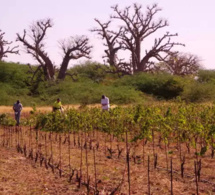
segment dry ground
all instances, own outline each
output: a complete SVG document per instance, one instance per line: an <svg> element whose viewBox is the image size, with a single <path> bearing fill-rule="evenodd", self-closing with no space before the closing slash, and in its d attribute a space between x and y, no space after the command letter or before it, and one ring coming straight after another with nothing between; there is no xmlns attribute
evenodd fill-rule
<svg viewBox="0 0 215 195"><path fill-rule="evenodd" d="M0 106L0 113L13 113L13 111L12 106ZM44 112L50 112L52 111L52 107L50 106L43 106L39 107L36 107L37 111ZM65 105L63 106L65 110L66 109L73 108L77 109L80 108L80 104L75 104L73 105ZM32 109L32 107L25 107L24 105L23 109L23 113L29 113ZM101 105L99 104L94 104L86 106L90 108L93 107L101 108ZM112 104L111 107L112 108L116 107L117 106Z"/></svg>
<svg viewBox="0 0 215 195"><path fill-rule="evenodd" d="M11 149L8 149L0 147L0 155L1 153L0 161L0 195L42 195L42 194L46 195L51 194L49 195L63 194L68 195L77 194L82 194L74 185L70 185L64 178L60 178L48 170L39 167L29 160L24 157L15 150Z"/></svg>
<svg viewBox="0 0 215 195"><path fill-rule="evenodd" d="M61 179L57 171L53 174L50 168L46 170L44 165L40 167L39 162L35 163L34 160L26 159L23 154L18 153L15 149L16 140L17 138L15 133L12 138L12 142L2 148L3 136L1 136L0 145L0 194L18 194L31 195L44 194L75 194L86 194L86 187L82 186L79 190L74 176L71 183L68 183L68 177L64 175ZM105 137L101 132L97 135L100 142L99 150L96 153L97 176L97 180L101 180L98 186L101 195L109 195L112 190L120 183L126 165L125 154L125 147L124 143L117 142L111 143L115 152L112 159L108 157L108 152L104 153L104 141ZM163 169L159 168L155 169L153 167L152 146L149 142L145 147L146 155L151 155L150 182L151 190L151 194L156 195L164 194L165 195L170 194L170 175L165 169L166 163L164 150L156 146L156 153L158 153L158 167L163 167ZM131 161L130 167L131 179L131 194L142 195L147 194L148 187L147 184L147 159L144 163L136 164ZM203 182L205 180L215 183L215 160L210 158L210 154L209 153L202 159L202 182L199 182L199 195L211 195L215 194L215 185L213 185ZM179 174L174 173L173 185L174 189L174 195L192 195L196 194L195 178L193 176L182 179ZM81 153L80 149L77 145L75 146L71 143L71 164L72 168L79 169L80 165ZM63 143L67 135L62 135L62 169L68 171L68 143ZM59 156L59 135L52 134L54 161L58 164ZM94 173L93 152L88 149L88 157L89 173L91 177L91 185L94 185ZM195 159L193 155L186 155L185 174L189 174L193 175L193 163ZM45 132L39 134L39 141L42 153L48 152L47 157L50 156L50 142L45 144L44 140ZM124 182L120 190L120 195L124 195L128 194L128 188L127 175L125 174ZM20 144L26 143L29 150L28 129L23 128L22 136L25 138L20 140ZM180 163L177 155L173 155L174 167L174 171L178 171L180 174ZM86 157L85 150L83 150L83 173L86 177ZM118 143L123 150L122 156L118 160L117 155L117 145ZM137 155L141 155L141 148L136 148ZM170 149L177 153L174 144ZM31 142L31 147L35 148L35 143ZM110 147L108 141L105 146ZM71 135L71 142L73 140L73 135ZM34 134L32 131L32 138L34 138ZM3 135L3 131L1 129L1 135ZM77 134L76 136L76 143L77 141Z"/></svg>
<svg viewBox="0 0 215 195"><path fill-rule="evenodd" d="M0 113L13 113L13 111L12 106L0 106ZM44 112L50 112L52 111L52 107L50 106L43 106L39 107L36 107L37 111ZM70 108L78 108L81 106L79 105L64 105L64 107L65 109ZM32 109L32 107L25 107L24 105L23 110L22 112L27 113L29 113ZM97 107L101 106L99 104L97 105L93 105L91 106Z"/></svg>
<svg viewBox="0 0 215 195"><path fill-rule="evenodd" d="M79 189L73 178L73 183L68 183L68 177L62 177L61 179L57 173L53 174L51 169L45 169L44 164L41 168L38 163L26 158L21 154L16 152L15 147L16 134L12 138L13 140L12 147L2 147L2 143L4 131L0 128L0 195L16 195L63 194L72 194L70 195L86 194L86 186ZM98 139L100 143L100 147L96 154L97 164L97 179L102 181L98 186L100 190L100 195L109 195L112 190L118 185L122 177L125 166L125 147L124 143L113 142L113 148L115 152L112 159L108 158L108 152L103 153L105 146L110 147L110 143L107 142L104 146L105 135L98 134ZM145 148L146 153L145 155L147 159L147 155L151 155L151 170L150 174L151 182L151 194L156 195L165 195L170 194L170 174L165 170L166 163L165 158L164 145L161 150L157 144L155 150L158 155L158 166L165 169L155 169L153 167L152 145L148 143ZM147 194L147 160L144 163L136 164L131 161L131 194L142 195ZM209 150L206 155L202 160L202 182L199 183L200 195L215 195L215 186L203 181L204 179L215 184L215 160L210 158ZM192 195L196 194L195 177L187 177L182 179L180 174L174 174L173 184L174 188L174 195ZM80 148L71 144L71 164L73 168L79 169L80 163ZM186 155L185 174L193 174L193 163L196 156L187 154L185 146L182 152ZM62 145L62 167L66 169L68 168L68 143ZM173 144L169 150L173 150L175 155L172 155L174 163L174 170L180 173L180 162L178 159L178 152ZM92 151L89 151L89 170L91 177L91 183L93 184L94 176L93 155ZM59 153L59 144L54 135L53 140L53 145L54 157L58 163ZM126 195L128 191L127 174L121 187L121 194ZM12 107L0 106L0 113L5 112L13 114ZM44 133L41 133L39 138L43 152L45 153ZM122 156L119 160L117 157L117 145L118 143L123 150ZM24 138L23 143L29 143L29 134L24 127L25 131L23 133ZM42 112L47 112L51 111L51 107L39 107L36 109ZM141 144L136 148L136 155L142 155L142 149ZM32 107L25 107L23 112L28 114ZM46 144L48 152L47 157L50 156L50 142ZM83 172L86 173L86 162L83 162ZM85 161L86 156L83 152L83 161ZM78 105L69 107L77 108L80 106ZM194 154L195 150L190 152ZM101 105L93 105L98 107ZM73 138L71 134L71 141ZM62 141L65 139L64 135Z"/></svg>

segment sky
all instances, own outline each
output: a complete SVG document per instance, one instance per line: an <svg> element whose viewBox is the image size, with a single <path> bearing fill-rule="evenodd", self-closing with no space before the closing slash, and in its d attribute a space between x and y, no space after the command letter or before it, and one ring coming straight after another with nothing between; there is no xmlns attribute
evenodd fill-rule
<svg viewBox="0 0 215 195"><path fill-rule="evenodd" d="M10 55L4 60L8 61L24 63L37 64L30 55L25 53L24 47L20 43L16 42L16 33L22 34L24 29L28 29L32 22L42 19L51 18L55 25L47 31L47 35L45 41L48 54L52 60L57 66L60 65L62 58L62 54L59 45L59 41L71 36L82 35L87 35L90 39L90 43L94 46L91 55L93 61L97 61L103 63L102 57L104 54L104 48L102 45L102 41L96 33L89 32L91 28L98 27L93 18L97 18L102 22L108 22L110 15L114 13L110 6L118 4L119 8L122 9L135 3L142 5L144 14L147 6L156 3L163 10L157 14L157 18L163 18L168 20L169 26L164 28L160 31L156 32L155 36L160 37L166 32L174 33L178 33L178 37L174 37L173 41L182 43L186 45L185 47L178 47L175 49L185 53L197 55L201 60L202 66L207 69L215 69L215 63L214 59L215 55L215 0L154 0L137 0L135 1L129 0L47 0L1 0L0 23L0 28L5 34L4 39L10 41L14 41L12 46L19 45L20 55ZM148 39L145 44L146 49L150 48L154 42L153 37ZM70 66L78 62L73 61ZM84 58L79 61L84 63Z"/></svg>

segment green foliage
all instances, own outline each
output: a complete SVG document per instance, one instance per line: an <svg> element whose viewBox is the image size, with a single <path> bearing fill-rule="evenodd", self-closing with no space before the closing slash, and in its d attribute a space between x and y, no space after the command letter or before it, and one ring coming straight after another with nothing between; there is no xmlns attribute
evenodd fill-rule
<svg viewBox="0 0 215 195"><path fill-rule="evenodd" d="M4 113L2 114L0 114L0 125L13 126L16 124L15 120L8 115Z"/></svg>
<svg viewBox="0 0 215 195"><path fill-rule="evenodd" d="M135 87L136 89L148 94L151 94L161 99L170 99L175 98L181 94L183 90L186 80L185 78L183 79L177 76L173 76L168 74L154 74L156 75L145 73L141 73L131 76L126 76L120 80L116 81L117 85L129 85Z"/></svg>
<svg viewBox="0 0 215 195"><path fill-rule="evenodd" d="M198 76L197 81L201 83L210 83L208 82L215 84L215 70L201 70L198 72Z"/></svg>
<svg viewBox="0 0 215 195"><path fill-rule="evenodd" d="M111 103L118 104L124 104L131 103L136 102L134 101L140 102L142 101L141 92L139 92L132 88L127 86L116 86L106 85L95 83L91 81L79 82L78 82L65 81L46 89L46 91L44 94L48 98L44 100L49 103L47 104L52 104L54 100L58 97L62 97L61 98L64 104L70 104L79 103L87 105L88 104L100 103L102 93L103 94L104 94L110 98Z"/></svg>
<svg viewBox="0 0 215 195"><path fill-rule="evenodd" d="M65 110L64 115L60 112L42 113L36 114L29 117L21 124L34 126L36 130L40 130L59 133L62 132L79 133L97 131L116 136L120 141L125 141L125 133L128 134L128 142L130 143L142 140L146 145L146 141L152 141L155 135L159 135L160 141L164 144L169 144L177 142L189 144L196 149L195 155L203 156L208 152L209 148L214 148L214 141L212 138L214 137L215 109L215 105L191 104L177 103L170 106L170 104L167 105L147 106L140 105L127 107L117 107L105 112L98 108L71 109ZM1 114L0 117L0 125L15 125L15 121L5 114ZM173 150L167 150L168 155L173 155L175 151ZM198 143L201 139L201 144ZM196 145L201 145L201 148Z"/></svg>
<svg viewBox="0 0 215 195"><path fill-rule="evenodd" d="M110 67L94 62L88 62L75 66L68 71L71 73L77 73L76 80L75 83L72 78L68 77L63 81L45 81L40 72L36 74L33 80L30 79L32 75L27 74L29 68L25 65L14 64L10 63L0 62L0 105L11 105L18 99L22 102L24 106L45 105L52 105L56 98L60 97L64 105L67 104L80 104L84 106L89 104L100 103L101 95L104 94L109 97L111 104L140 104L147 101L164 100L171 100L171 99L189 102L193 102L214 101L215 95L215 71L201 70L198 75L198 79L196 80L190 77L181 77L168 74L157 74L141 73L133 75L128 75L121 78L118 78L116 74L107 73L110 69Z"/></svg>
<svg viewBox="0 0 215 195"><path fill-rule="evenodd" d="M214 101L215 95L215 86L213 84L209 83L203 83L193 82L189 84L191 85L187 85L184 90L182 94L181 95L182 99L183 99L188 102L199 102Z"/></svg>
<svg viewBox="0 0 215 195"><path fill-rule="evenodd" d="M28 94L29 91L26 83L28 75L27 74L28 67L25 65L19 65L11 63L0 62L0 95L0 105L10 105L14 103L17 99L29 99L27 94Z"/></svg>
<svg viewBox="0 0 215 195"><path fill-rule="evenodd" d="M113 73L112 75L111 75L106 72L110 71L111 67L107 66L108 65L103 65L99 63L95 62L88 61L82 64L77 65L67 71L74 74L75 73L77 74L77 78L79 81L82 80L89 79L93 81L93 82L100 83L107 77L109 76L114 77Z"/></svg>
<svg viewBox="0 0 215 195"><path fill-rule="evenodd" d="M28 67L25 65L19 65L12 63L7 63L0 61L0 83L5 83L9 84L15 88L18 89L18 88L22 88L26 86L26 82L28 75L26 74L28 70Z"/></svg>

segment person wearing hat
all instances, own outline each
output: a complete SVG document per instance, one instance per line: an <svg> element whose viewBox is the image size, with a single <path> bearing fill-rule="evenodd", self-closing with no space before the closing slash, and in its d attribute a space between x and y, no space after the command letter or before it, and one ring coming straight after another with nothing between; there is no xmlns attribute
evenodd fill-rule
<svg viewBox="0 0 215 195"><path fill-rule="evenodd" d="M60 98L56 98L58 99L54 102L53 106L53 110L54 112L57 111L57 110L62 112L62 104Z"/></svg>
<svg viewBox="0 0 215 195"><path fill-rule="evenodd" d="M23 107L19 100L16 101L18 102L14 103L13 108L13 109L15 113L16 126L19 126L20 122L20 119L21 111Z"/></svg>
<svg viewBox="0 0 215 195"><path fill-rule="evenodd" d="M110 107L109 100L109 98L104 95L102 95L101 103L102 107L103 112L104 111L108 111Z"/></svg>

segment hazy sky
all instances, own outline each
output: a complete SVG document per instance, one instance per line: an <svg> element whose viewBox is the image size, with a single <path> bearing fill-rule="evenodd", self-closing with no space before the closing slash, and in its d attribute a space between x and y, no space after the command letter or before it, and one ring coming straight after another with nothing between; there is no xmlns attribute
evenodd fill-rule
<svg viewBox="0 0 215 195"><path fill-rule="evenodd" d="M143 8L143 13L145 13L145 7L154 3L158 3L159 7L163 10L157 14L157 17L167 19L170 25L156 34L160 38L166 31L173 33L178 33L179 36L173 39L176 42L184 43L187 47L176 48L180 51L191 53L200 57L205 68L210 69L215 69L215 64L214 60L215 54L215 0L159 0L155 1L151 0L138 0L134 1L130 0L49 0L1 0L0 23L0 29L5 32L5 39L9 41L14 41L16 38L16 33L22 34L23 30L28 28L31 23L39 19L52 18L54 22L54 27L47 32L46 45L47 52L56 65L61 63L62 56L58 45L58 41L75 35L86 35L90 37L91 43L94 47L92 54L92 60L98 61L102 62L103 49L101 41L95 33L88 32L91 29L97 25L93 18L98 18L100 21L105 22L109 19L109 16L113 13L111 6L118 4L121 9L134 3L142 4ZM25 63L35 63L32 58L32 57L24 53L24 48L20 45L21 52L19 56L11 55L4 60ZM153 44L153 40L148 40L147 45Z"/></svg>

